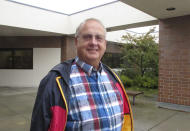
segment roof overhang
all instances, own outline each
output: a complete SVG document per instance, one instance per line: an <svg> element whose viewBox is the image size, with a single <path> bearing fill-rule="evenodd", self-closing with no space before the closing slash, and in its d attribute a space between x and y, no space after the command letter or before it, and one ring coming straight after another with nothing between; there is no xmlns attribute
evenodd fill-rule
<svg viewBox="0 0 190 131"><path fill-rule="evenodd" d="M2 0L0 3L0 14L1 18L0 25L0 36L52 36L71 35L75 33L75 30L79 23L85 19L93 17L99 19L103 22L106 27L108 31L114 31L126 29L130 28L146 26L158 24L158 20L180 16L189 15L190 13L189 4L190 6L190 0L180 0L176 1L172 0L159 0L155 1L151 0L123 0L117 1L107 4L79 12L69 16L62 14L45 10L24 5L17 3L12 2L8 0ZM165 9L171 7L177 8L173 11L168 11Z"/></svg>
<svg viewBox="0 0 190 131"><path fill-rule="evenodd" d="M91 18L95 18L100 19L108 30L108 31L117 30L146 25L152 21L156 22L157 18L151 16L120 1L116 1L93 8L76 13L72 15L66 15L58 13L29 6L18 3L13 2L9 0L0 1L0 16L2 16L0 23L0 36L8 36L15 35L19 36L38 35L71 35L75 33L76 28L84 19Z"/></svg>

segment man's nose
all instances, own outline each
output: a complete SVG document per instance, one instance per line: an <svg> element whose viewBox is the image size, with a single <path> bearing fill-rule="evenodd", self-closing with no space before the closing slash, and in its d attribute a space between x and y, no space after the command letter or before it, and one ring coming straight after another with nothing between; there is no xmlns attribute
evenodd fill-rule
<svg viewBox="0 0 190 131"><path fill-rule="evenodd" d="M97 44L98 43L96 37L94 36L92 36L91 41L90 40L91 44Z"/></svg>

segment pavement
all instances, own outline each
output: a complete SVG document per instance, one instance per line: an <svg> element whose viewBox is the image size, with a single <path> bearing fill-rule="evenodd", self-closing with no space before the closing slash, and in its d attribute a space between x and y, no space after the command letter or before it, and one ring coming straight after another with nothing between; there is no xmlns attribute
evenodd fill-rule
<svg viewBox="0 0 190 131"><path fill-rule="evenodd" d="M140 96L137 96L135 101L135 105L132 105L133 112L134 116L134 131L190 131L190 113L186 112L181 112L179 111L166 109L162 108L158 108L157 105L156 96L148 97L147 97L143 95L138 95ZM30 127L30 123L32 111L36 95L37 89L38 88L22 88L0 87L0 131L29 131ZM132 100L131 97L130 100Z"/></svg>

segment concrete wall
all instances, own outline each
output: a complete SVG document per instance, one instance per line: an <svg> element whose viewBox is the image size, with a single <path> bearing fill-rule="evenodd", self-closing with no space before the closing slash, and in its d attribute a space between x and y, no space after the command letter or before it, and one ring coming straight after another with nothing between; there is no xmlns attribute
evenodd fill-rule
<svg viewBox="0 0 190 131"><path fill-rule="evenodd" d="M52 67L59 63L60 63L60 57L61 49L59 48L34 48L33 51L33 69L0 69L0 86L4 86L19 87L36 87L38 86L40 81L48 72Z"/></svg>
<svg viewBox="0 0 190 131"><path fill-rule="evenodd" d="M160 50L159 63L159 102L163 102L177 104L190 106L190 44L189 40L190 36L190 16L182 16L184 17L179 17L168 19L162 20L161 19L159 23L160 27L160 42L159 46Z"/></svg>

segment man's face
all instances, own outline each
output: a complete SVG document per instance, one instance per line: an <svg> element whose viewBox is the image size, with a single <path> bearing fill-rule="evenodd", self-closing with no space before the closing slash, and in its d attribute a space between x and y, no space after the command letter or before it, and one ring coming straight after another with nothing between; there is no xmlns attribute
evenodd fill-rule
<svg viewBox="0 0 190 131"><path fill-rule="evenodd" d="M105 33L104 29L101 24L96 21L91 20L89 21L88 21L82 26L80 30L79 35L75 41L77 50L77 54L80 59L89 64L96 62L96 64L100 64L99 63L106 49L106 46Z"/></svg>

